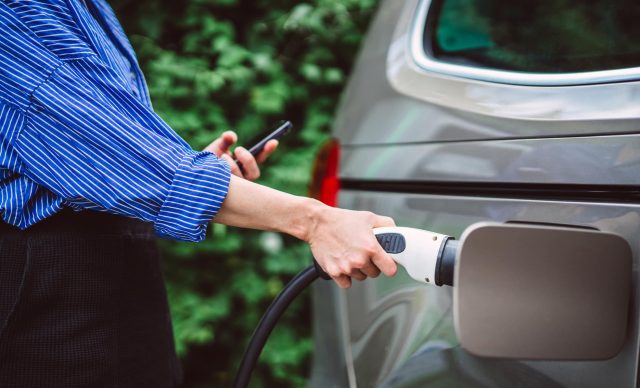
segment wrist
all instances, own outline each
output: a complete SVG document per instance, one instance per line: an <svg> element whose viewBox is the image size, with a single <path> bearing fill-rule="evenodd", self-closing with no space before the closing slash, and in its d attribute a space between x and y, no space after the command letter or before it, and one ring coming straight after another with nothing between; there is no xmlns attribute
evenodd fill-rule
<svg viewBox="0 0 640 388"><path fill-rule="evenodd" d="M323 214L329 207L321 202L314 199L303 197L299 197L299 200L293 212L294 218L290 224L290 229L287 233L301 240L308 242L313 234L315 229L321 221Z"/></svg>

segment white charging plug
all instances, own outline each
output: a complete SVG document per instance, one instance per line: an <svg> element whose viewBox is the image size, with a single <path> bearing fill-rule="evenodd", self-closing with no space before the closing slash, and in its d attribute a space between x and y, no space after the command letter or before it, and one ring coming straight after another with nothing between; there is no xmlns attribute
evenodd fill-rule
<svg viewBox="0 0 640 388"><path fill-rule="evenodd" d="M425 230L407 227L380 227L373 230L376 237L384 250L390 254L398 264L402 265L410 276L417 281L425 283L441 285L450 283L445 281L440 281L439 277L441 269L442 260L442 256L445 251L445 244L450 240L449 236Z"/></svg>

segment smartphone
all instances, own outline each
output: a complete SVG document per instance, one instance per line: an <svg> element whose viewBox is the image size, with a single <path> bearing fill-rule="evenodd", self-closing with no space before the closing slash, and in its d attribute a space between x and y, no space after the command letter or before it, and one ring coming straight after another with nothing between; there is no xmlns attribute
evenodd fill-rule
<svg viewBox="0 0 640 388"><path fill-rule="evenodd" d="M269 133L269 134L259 141L248 150L255 158L263 150L265 146L268 141L274 139L278 139L287 133L293 126L291 122L282 120L276 125L274 130ZM236 159L233 160L238 164L238 166L242 169L241 163Z"/></svg>

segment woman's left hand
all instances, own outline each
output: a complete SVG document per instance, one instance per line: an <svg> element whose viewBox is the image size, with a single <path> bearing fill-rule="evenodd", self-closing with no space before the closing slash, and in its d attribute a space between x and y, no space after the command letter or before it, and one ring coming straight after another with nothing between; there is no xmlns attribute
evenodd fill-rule
<svg viewBox="0 0 640 388"><path fill-rule="evenodd" d="M260 175L260 169L258 165L266 160L276 149L278 145L278 140L271 140L267 142L262 152L255 157L245 148L240 146L235 148L232 155L230 148L237 143L237 134L232 131L226 131L203 150L214 153L217 156L225 160L229 165L233 174L251 181L256 180ZM234 156L242 165L242 170L234 160Z"/></svg>

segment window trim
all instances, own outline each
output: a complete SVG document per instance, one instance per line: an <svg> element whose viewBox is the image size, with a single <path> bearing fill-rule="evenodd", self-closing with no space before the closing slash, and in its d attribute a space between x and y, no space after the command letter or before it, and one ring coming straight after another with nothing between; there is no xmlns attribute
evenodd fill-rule
<svg viewBox="0 0 640 388"><path fill-rule="evenodd" d="M485 81L496 83L529 86L569 86L623 82L640 80L640 67L625 68L599 71L564 73L531 73L473 67L443 62L429 56L424 48L424 34L428 14L431 9L431 0L420 0L413 22L410 43L410 51L414 61L423 71L437 73L442 75L451 76L479 81Z"/></svg>

